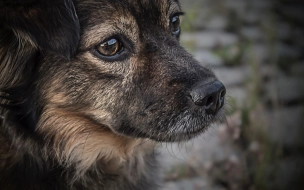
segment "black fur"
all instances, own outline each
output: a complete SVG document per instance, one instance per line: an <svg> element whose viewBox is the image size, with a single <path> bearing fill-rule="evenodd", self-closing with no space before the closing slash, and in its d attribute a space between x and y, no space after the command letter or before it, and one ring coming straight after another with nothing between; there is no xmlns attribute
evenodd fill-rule
<svg viewBox="0 0 304 190"><path fill-rule="evenodd" d="M203 108L193 105L189 97L189 92L194 85L203 81L213 81L217 79L212 72L199 64L178 44L179 34L174 36L170 30L170 21L173 16L182 14L178 2L174 0L106 0L1 0L0 5L0 149L0 189L89 189L126 190L157 189L157 163L154 149L144 145L148 142L176 142L190 139L202 133L211 123L220 120L223 114L223 108L217 115L208 115ZM99 54L96 47L109 38L117 38L124 46L122 53L113 57L105 57ZM100 141L104 144L94 144Z"/></svg>

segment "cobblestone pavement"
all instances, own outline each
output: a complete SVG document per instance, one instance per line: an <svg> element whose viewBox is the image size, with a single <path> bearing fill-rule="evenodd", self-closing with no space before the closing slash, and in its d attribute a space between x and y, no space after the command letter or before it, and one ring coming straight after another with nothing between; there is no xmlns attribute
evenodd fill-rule
<svg viewBox="0 0 304 190"><path fill-rule="evenodd" d="M179 144L163 144L160 148L164 183L163 190L284 190L297 190L304 189L304 116L304 26L304 5L302 1L291 0L287 1L279 0L180 0L187 14L183 20L183 33L181 37L181 43L204 65L212 69L227 88L228 97L227 114L227 121L213 126L203 135L187 143Z"/></svg>

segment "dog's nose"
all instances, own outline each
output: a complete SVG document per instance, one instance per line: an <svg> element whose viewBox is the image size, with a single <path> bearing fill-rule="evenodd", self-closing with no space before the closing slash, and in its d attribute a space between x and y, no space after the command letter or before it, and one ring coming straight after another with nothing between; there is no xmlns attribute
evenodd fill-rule
<svg viewBox="0 0 304 190"><path fill-rule="evenodd" d="M213 115L217 114L219 110L223 107L225 99L226 89L224 85L220 82L216 80L208 83L203 82L199 83L193 87L190 93L191 98L194 103L198 106L204 107L204 110L205 108L207 114L211 114Z"/></svg>

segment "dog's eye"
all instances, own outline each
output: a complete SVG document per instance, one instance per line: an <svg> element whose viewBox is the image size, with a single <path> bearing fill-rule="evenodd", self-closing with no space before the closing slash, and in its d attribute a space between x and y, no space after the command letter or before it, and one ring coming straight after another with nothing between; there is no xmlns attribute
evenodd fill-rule
<svg viewBox="0 0 304 190"><path fill-rule="evenodd" d="M179 16L174 16L171 20L171 31L173 35L179 35L180 31L180 20Z"/></svg>
<svg viewBox="0 0 304 190"><path fill-rule="evenodd" d="M109 40L100 44L97 46L97 50L101 55L106 56L113 56L121 52L123 48L122 45L122 43L118 40L114 38L113 38Z"/></svg>

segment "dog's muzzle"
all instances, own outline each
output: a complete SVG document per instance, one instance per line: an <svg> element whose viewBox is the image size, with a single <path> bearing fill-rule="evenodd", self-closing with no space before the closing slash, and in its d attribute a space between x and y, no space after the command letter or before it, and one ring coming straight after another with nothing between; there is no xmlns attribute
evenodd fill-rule
<svg viewBox="0 0 304 190"><path fill-rule="evenodd" d="M216 80L205 84L207 83L201 82L200 82L194 86L190 92L190 96L195 105L198 106L203 107L206 111L207 114L212 115L216 115L218 112L223 106L225 101L226 89L224 85L220 82Z"/></svg>

